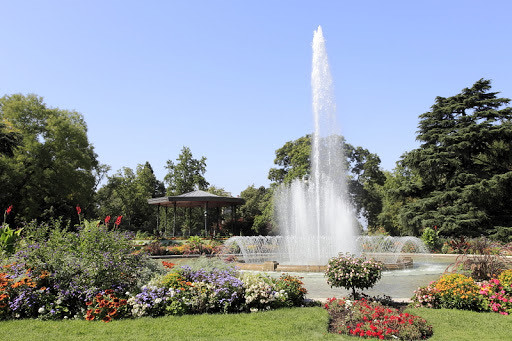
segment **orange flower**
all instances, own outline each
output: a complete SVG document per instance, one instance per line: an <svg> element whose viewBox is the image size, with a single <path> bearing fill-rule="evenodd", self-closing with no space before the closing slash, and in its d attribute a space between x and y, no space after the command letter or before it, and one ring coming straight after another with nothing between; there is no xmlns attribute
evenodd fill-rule
<svg viewBox="0 0 512 341"><path fill-rule="evenodd" d="M92 315L87 315L86 318L86 320L91 321L95 319L96 318Z"/></svg>
<svg viewBox="0 0 512 341"><path fill-rule="evenodd" d="M108 316L106 316L101 320L106 323L107 323L111 321L111 317L107 315Z"/></svg>
<svg viewBox="0 0 512 341"><path fill-rule="evenodd" d="M88 306L92 305L93 302L89 301L87 302L86 303L87 307Z"/></svg>
<svg viewBox="0 0 512 341"><path fill-rule="evenodd" d="M117 309L113 309L107 314L110 316L115 316L117 313Z"/></svg>

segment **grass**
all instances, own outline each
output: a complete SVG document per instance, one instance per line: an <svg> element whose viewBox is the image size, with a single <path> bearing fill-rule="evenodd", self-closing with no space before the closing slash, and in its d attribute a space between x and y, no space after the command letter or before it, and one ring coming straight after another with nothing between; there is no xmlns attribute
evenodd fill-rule
<svg viewBox="0 0 512 341"><path fill-rule="evenodd" d="M433 326L434 334L429 340L433 341L440 340L476 340L480 341L484 340L488 341L495 340L511 340L512 336L511 332L512 328L512 316L505 316L495 313L479 313L475 312L451 309L438 309L418 308L416 309L408 309L407 312L423 317Z"/></svg>
<svg viewBox="0 0 512 341"><path fill-rule="evenodd" d="M175 316L156 318L145 318L115 321L108 323L79 320L52 321L22 320L0 322L0 335L8 335L11 340L133 340L141 341L146 340L227 340L341 340L338 336L327 333L328 316L326 311L319 307L282 309L266 312L246 314L227 314Z"/></svg>
<svg viewBox="0 0 512 341"><path fill-rule="evenodd" d="M327 334L328 315L322 307L312 307L310 308L295 308L248 314L236 314L194 315L175 317L128 319L108 323L79 320L50 321L28 320L4 321L0 323L0 335L8 336L8 339L17 340L128 340L178 340L182 341L203 340L336 340L364 340L356 337ZM434 327L434 335L430 340L511 340L512 316L504 316L493 313L480 313L456 310L419 308L406 310L410 313L426 318Z"/></svg>

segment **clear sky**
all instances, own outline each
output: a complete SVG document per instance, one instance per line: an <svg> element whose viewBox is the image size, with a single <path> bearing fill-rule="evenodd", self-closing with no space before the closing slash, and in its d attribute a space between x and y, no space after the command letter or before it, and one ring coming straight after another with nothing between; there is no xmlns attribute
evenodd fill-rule
<svg viewBox="0 0 512 341"><path fill-rule="evenodd" d="M138 163L150 162L158 178L164 180L166 160L176 160L183 146L189 146L195 158L207 157L206 181L237 195L249 185L268 185L268 171L273 165L275 150L313 130L310 77L313 31L322 25L333 78L341 132L352 145L361 146L380 156L383 169L392 170L401 154L418 146L415 140L419 115L429 110L436 96L451 97L481 78L491 79L494 90L512 99L512 2L507 0L351 1L292 0L116 1L101 0L33 1L2 1L0 21L0 96L15 93L34 93L43 97L47 106L79 111L87 121L89 138L101 162L112 166L111 174L125 166L135 169Z"/></svg>

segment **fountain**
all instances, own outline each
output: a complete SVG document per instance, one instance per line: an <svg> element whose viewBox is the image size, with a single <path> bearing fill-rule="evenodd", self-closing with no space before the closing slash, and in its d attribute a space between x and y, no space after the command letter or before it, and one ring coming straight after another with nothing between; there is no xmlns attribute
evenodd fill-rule
<svg viewBox="0 0 512 341"><path fill-rule="evenodd" d="M314 121L314 132L312 136L311 173L309 179L296 179L290 184L281 185L276 191L275 196L276 219L282 236L283 252L288 254L287 261L297 264L326 264L328 259L342 252L356 253L355 218L347 198L345 181L346 175L345 160L340 132L336 120L336 108L332 82L322 29L320 25L315 32L312 45L313 49L312 74L311 78L312 90L312 105Z"/></svg>
<svg viewBox="0 0 512 341"><path fill-rule="evenodd" d="M398 245L403 244L403 240L396 239L392 242L370 242L372 237L363 237L359 242L356 233L356 219L348 200L345 181L346 177L345 160L340 132L336 120L336 107L333 92L332 80L322 30L319 25L313 36L313 56L311 81L312 87L312 105L314 120L314 132L312 136L311 171L308 179L296 179L290 184L284 184L277 188L274 195L276 218L281 236L232 237L224 244L228 247L236 245L245 263L257 263L274 262L264 269L276 269L276 264L326 265L329 259L341 253L360 253L360 245L368 248L371 244L372 250L364 250L378 256L382 252L393 252L392 259L385 258L385 262L398 262L399 249L379 248L389 244ZM415 238L417 244L422 242ZM423 247L420 252L426 251Z"/></svg>

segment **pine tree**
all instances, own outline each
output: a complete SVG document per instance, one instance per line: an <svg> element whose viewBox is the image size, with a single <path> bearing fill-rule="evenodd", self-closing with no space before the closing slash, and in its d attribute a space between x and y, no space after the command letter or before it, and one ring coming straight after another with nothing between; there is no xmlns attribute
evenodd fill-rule
<svg viewBox="0 0 512 341"><path fill-rule="evenodd" d="M512 230L512 145L512 108L507 106L509 98L497 98L498 92L490 92L491 86L489 80L480 79L470 88L463 89L461 93L448 98L437 97L431 111L421 114L417 138L421 143L420 147L406 154L403 158L403 165L421 177L421 184L407 194L413 200L401 209L402 223L417 234L422 228L438 226L442 234L475 236L484 235L508 236Z"/></svg>

